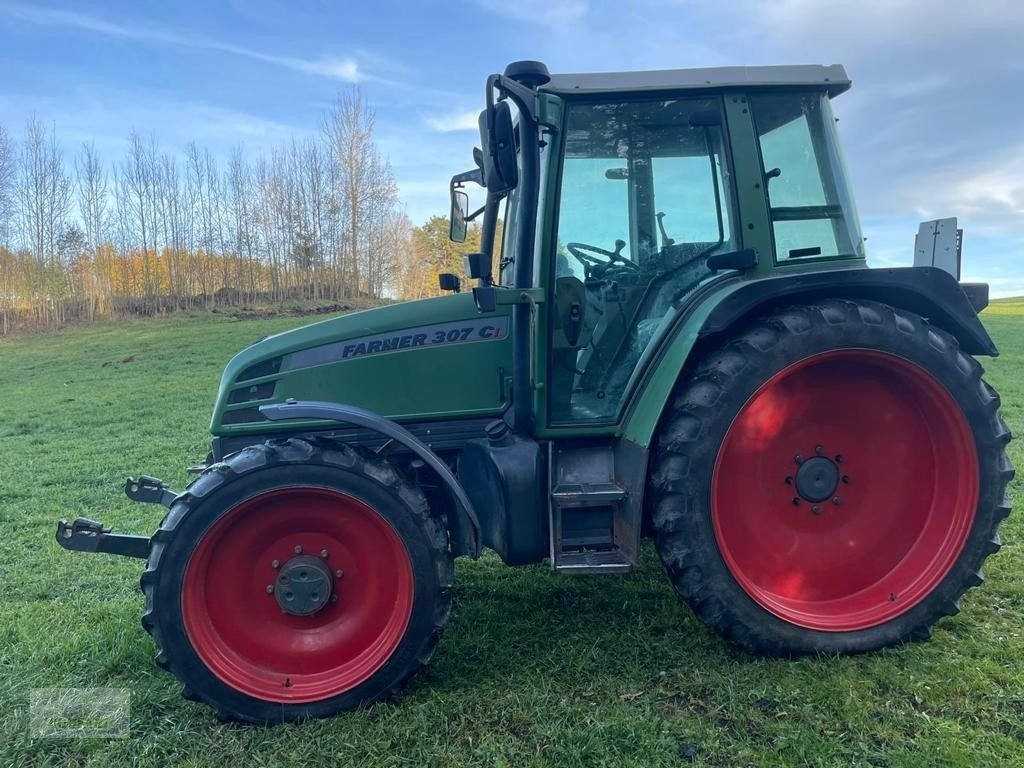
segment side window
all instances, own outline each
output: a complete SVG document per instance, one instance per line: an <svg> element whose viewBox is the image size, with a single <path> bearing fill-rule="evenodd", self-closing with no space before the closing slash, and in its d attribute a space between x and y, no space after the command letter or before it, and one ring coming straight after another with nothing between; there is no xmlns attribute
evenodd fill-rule
<svg viewBox="0 0 1024 768"><path fill-rule="evenodd" d="M769 200L777 260L818 257L863 256L863 248L856 213L840 155L827 96L815 94L779 94L752 98L759 137L765 181Z"/></svg>

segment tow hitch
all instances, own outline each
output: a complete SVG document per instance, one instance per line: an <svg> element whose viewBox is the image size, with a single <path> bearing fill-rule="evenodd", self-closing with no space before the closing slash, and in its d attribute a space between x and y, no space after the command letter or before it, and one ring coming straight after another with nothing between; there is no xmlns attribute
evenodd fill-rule
<svg viewBox="0 0 1024 768"><path fill-rule="evenodd" d="M144 559L148 558L151 541L149 537L115 533L98 521L83 517L79 517L71 523L64 518L57 523L56 541L64 548L73 551L104 553ZM169 508L178 494L159 479L143 475L137 479L130 477L126 480L124 489L127 496L135 502L159 504Z"/></svg>

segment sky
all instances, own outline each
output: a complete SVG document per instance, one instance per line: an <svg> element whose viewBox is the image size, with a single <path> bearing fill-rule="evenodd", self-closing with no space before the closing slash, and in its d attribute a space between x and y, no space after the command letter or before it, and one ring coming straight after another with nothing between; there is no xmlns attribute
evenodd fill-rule
<svg viewBox="0 0 1024 768"><path fill-rule="evenodd" d="M989 281L993 295L1024 295L1024 6L1017 0L745 0L698 2L691 0L449 0L441 2L209 0L10 3L0 0L0 120L16 138L31 115L53 124L69 159L91 140L108 163L122 157L130 130L153 135L166 150L181 151L193 140L225 158L237 146L251 155L290 138L316 134L321 116L340 91L357 84L377 111L377 141L393 167L407 212L414 223L447 210L447 180L470 166L485 77L517 59L542 59L553 72L568 72L796 63L844 63L855 87L834 102L872 266L909 266L919 221L955 215L964 231L964 279Z"/></svg>

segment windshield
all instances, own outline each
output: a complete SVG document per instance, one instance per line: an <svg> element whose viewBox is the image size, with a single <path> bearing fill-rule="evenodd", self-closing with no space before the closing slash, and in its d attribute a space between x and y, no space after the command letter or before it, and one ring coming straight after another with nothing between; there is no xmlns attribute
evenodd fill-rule
<svg viewBox="0 0 1024 768"><path fill-rule="evenodd" d="M498 285L506 287L512 287L514 283L514 261L518 240L518 209L520 196L518 187L515 187L506 198L502 227L502 241L498 250L499 268Z"/></svg>
<svg viewBox="0 0 1024 768"><path fill-rule="evenodd" d="M507 194L505 201L503 220L499 225L501 229L501 241L496 250L499 268L498 285L505 287L513 287L515 278L514 268L519 236L518 229L520 190L518 185ZM514 122L514 131L516 147L516 157L518 177L522 179L522 160L519 131L519 122L517 117Z"/></svg>

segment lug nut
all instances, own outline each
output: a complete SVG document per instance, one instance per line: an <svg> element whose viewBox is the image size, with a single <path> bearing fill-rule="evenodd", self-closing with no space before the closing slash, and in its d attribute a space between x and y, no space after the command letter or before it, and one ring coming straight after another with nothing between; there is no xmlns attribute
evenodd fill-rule
<svg viewBox="0 0 1024 768"><path fill-rule="evenodd" d="M841 479L842 483L844 484L848 484L850 483L850 479L848 475L843 475Z"/></svg>
<svg viewBox="0 0 1024 768"><path fill-rule="evenodd" d="M273 594L274 589L273 585L268 584L266 588L266 592L269 594Z"/></svg>
<svg viewBox="0 0 1024 768"><path fill-rule="evenodd" d="M821 509L819 505L814 505L811 510L813 514L818 515L821 513Z"/></svg>
<svg viewBox="0 0 1024 768"><path fill-rule="evenodd" d="M815 449L815 451L816 455L820 456L824 454L824 447L821 445L817 445Z"/></svg>
<svg viewBox="0 0 1024 768"><path fill-rule="evenodd" d="M794 484L793 483L794 478L791 476L787 476L785 479L785 484L790 485Z"/></svg>
<svg viewBox="0 0 1024 768"><path fill-rule="evenodd" d="M294 552L297 556L303 552L303 549L301 545L296 545L294 548Z"/></svg>
<svg viewBox="0 0 1024 768"><path fill-rule="evenodd" d="M841 497L837 496L833 497L832 502L835 506L837 506L841 505Z"/></svg>
<svg viewBox="0 0 1024 768"><path fill-rule="evenodd" d="M324 559L328 558L330 552L326 549L322 549L320 552L320 557Z"/></svg>
<svg viewBox="0 0 1024 768"><path fill-rule="evenodd" d="M334 603L338 602L338 595L333 593L330 599L331 602Z"/></svg>
<svg viewBox="0 0 1024 768"><path fill-rule="evenodd" d="M800 498L796 496L795 495L792 499L792 504L797 507L800 503Z"/></svg>
<svg viewBox="0 0 1024 768"><path fill-rule="evenodd" d="M798 453L794 456L794 462L799 465L804 461L802 454Z"/></svg>
<svg viewBox="0 0 1024 768"><path fill-rule="evenodd" d="M339 579L343 578L344 574L343 570L339 569L335 572L335 577Z"/></svg>
<svg viewBox="0 0 1024 768"><path fill-rule="evenodd" d="M277 569L281 566L278 560L274 559L271 564L272 569Z"/></svg>
<svg viewBox="0 0 1024 768"><path fill-rule="evenodd" d="M835 462L837 463L841 463L843 462L843 458L842 454L837 454L835 457Z"/></svg>

